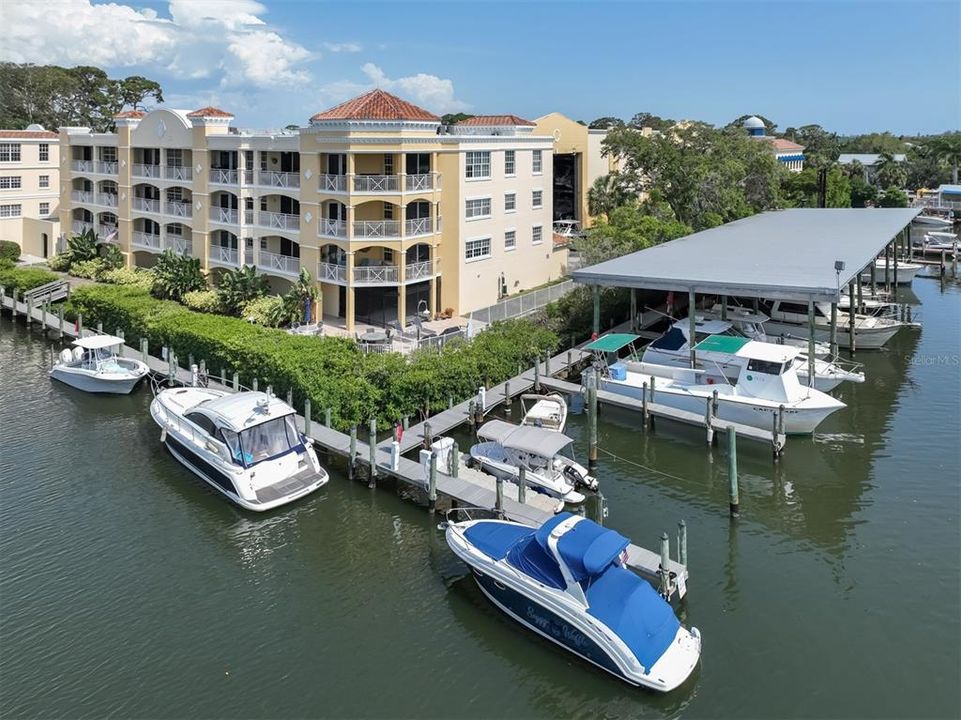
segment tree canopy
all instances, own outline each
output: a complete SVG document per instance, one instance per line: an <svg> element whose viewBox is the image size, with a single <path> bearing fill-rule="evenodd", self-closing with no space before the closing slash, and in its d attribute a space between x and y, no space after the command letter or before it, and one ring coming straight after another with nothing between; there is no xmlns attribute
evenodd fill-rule
<svg viewBox="0 0 961 720"><path fill-rule="evenodd" d="M474 115L461 112L457 113L449 113L442 115L441 120L442 124L447 125L452 125L464 120L474 117Z"/></svg>
<svg viewBox="0 0 961 720"><path fill-rule="evenodd" d="M52 130L65 126L86 126L98 132L111 130L114 115L124 109L144 109L147 100L157 103L163 102L162 87L157 83L141 76L131 76L121 79L110 79L102 69L89 66L69 68L0 62L0 126L12 129L22 129L34 122Z"/></svg>
<svg viewBox="0 0 961 720"><path fill-rule="evenodd" d="M814 208L818 207L818 168L808 167L797 173L788 173L782 182L782 187L785 203L795 207L805 207ZM827 175L826 196L826 207L833 208L842 208L851 207L851 183L848 178L840 168L830 168Z"/></svg>
<svg viewBox="0 0 961 720"><path fill-rule="evenodd" d="M589 123L588 127L591 129L607 129L618 126L622 126L626 123L619 118L611 116L605 116L603 117L597 118Z"/></svg>

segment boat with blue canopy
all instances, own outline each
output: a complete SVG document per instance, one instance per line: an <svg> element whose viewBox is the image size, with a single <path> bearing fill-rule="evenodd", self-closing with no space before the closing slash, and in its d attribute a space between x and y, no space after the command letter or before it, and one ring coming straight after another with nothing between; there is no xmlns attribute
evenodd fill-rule
<svg viewBox="0 0 961 720"><path fill-rule="evenodd" d="M683 627L668 603L645 581L627 567L628 538L581 516L565 512L554 516L537 529L507 520L470 520L447 523L446 539L453 552L470 567L479 588L495 605L519 623L577 655L629 683L665 692L675 689L689 677L699 661L701 645L700 632Z"/></svg>

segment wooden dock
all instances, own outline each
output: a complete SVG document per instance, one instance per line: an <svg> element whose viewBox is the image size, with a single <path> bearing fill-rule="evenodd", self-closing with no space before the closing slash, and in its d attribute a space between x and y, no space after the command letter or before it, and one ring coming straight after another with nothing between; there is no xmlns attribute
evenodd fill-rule
<svg viewBox="0 0 961 720"><path fill-rule="evenodd" d="M344 458L351 467L364 466L376 476L389 476L429 493L428 477L420 463L401 454L394 467L392 463L392 442L389 438L374 448L374 467L370 468L370 445L337 430L297 414L296 425L313 443L329 454ZM457 476L436 471L436 493L451 498L458 506L494 509L497 503L497 481L491 476L466 466L465 455L460 455ZM538 380L547 387L544 381L582 361L588 353L578 350L562 353L519 375L486 391L486 411L506 401L508 386L511 398L530 390ZM662 549L671 578L665 589L661 580L661 555L633 544L628 547L628 565L672 598L685 596L689 573L686 565L671 559L665 545ZM511 483L502 483L502 511L505 518L532 526L539 526L562 508L564 503L527 489L524 503L518 502L518 487ZM0 306L42 328L48 337L70 339L98 334L88 328L77 329L74 324L63 319L61 314L54 314L13 299L0 290ZM471 400L429 418L432 435L436 436L467 422ZM123 345L122 355L143 360L155 375L167 377L171 369L170 361L150 355L143 346L139 348ZM423 444L424 422L405 432L404 453ZM174 365L174 381L178 384L190 384L195 380L192 370ZM207 375L207 386L217 390L235 391L226 378Z"/></svg>

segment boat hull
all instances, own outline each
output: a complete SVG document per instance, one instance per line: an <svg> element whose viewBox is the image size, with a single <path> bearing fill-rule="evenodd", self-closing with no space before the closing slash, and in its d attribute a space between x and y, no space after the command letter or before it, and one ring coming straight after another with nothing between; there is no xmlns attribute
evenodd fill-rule
<svg viewBox="0 0 961 720"><path fill-rule="evenodd" d="M56 366L49 372L52 378L81 391L90 393L111 394L130 394L147 373L119 377L94 374Z"/></svg>
<svg viewBox="0 0 961 720"><path fill-rule="evenodd" d="M857 350L880 349L900 330L901 325L894 326L861 328L856 329ZM798 325L775 320L771 320L765 323L765 331L769 337L775 337L781 334L795 336L807 334L807 326ZM837 342L839 347L850 348L850 333L846 328L838 327L837 332ZM830 330L819 326L815 330L815 341L830 341Z"/></svg>
<svg viewBox="0 0 961 720"><path fill-rule="evenodd" d="M899 286L904 285L910 285L922 266L912 263L907 265L899 264L897 274L897 283ZM889 282L888 278L893 284L895 275L894 273L893 264L890 264L887 275L883 266L877 268L875 272L875 282L881 284ZM867 281L871 278L870 270L862 274L862 280Z"/></svg>
<svg viewBox="0 0 961 720"><path fill-rule="evenodd" d="M514 484L519 484L519 468L504 462L497 461L483 453L482 448L485 444L481 443L471 448L470 454L473 461L485 472L493 476ZM527 474L527 489L560 499L567 503L576 504L584 502L586 497L574 489L564 492L558 491L539 482L536 476Z"/></svg>

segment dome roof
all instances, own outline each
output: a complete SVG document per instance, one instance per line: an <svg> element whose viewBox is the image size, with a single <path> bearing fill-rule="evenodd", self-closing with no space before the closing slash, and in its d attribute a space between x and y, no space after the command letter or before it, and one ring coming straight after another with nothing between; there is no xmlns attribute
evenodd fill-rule
<svg viewBox="0 0 961 720"><path fill-rule="evenodd" d="M765 127L764 123L761 119L756 116L751 116L746 119L743 123L743 127L747 129L762 129Z"/></svg>

